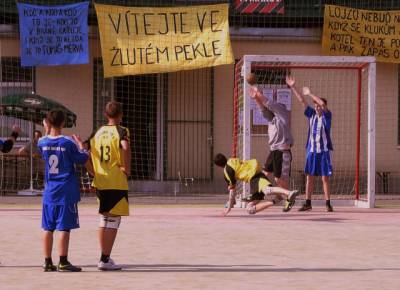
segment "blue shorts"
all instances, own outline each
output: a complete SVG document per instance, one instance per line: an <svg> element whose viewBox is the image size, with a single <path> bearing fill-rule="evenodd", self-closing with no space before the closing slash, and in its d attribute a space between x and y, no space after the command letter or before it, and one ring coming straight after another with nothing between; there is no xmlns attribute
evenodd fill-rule
<svg viewBox="0 0 400 290"><path fill-rule="evenodd" d="M42 228L46 231L52 231L56 230L61 231L67 231L73 229L79 228L79 224L78 209L76 202L75 204L61 205L43 204L42 215Z"/></svg>
<svg viewBox="0 0 400 290"><path fill-rule="evenodd" d="M325 152L317 153L313 152L309 152L307 153L305 169L304 168L305 174L313 176L331 176L333 171L331 162L330 153L329 151Z"/></svg>

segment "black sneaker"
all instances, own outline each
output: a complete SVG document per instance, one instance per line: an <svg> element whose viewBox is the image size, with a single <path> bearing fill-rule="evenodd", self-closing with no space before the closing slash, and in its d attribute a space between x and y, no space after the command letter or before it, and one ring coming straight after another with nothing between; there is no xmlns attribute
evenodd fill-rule
<svg viewBox="0 0 400 290"><path fill-rule="evenodd" d="M300 207L298 211L310 211L312 210L312 206L310 205L306 205L308 204L304 203L301 208Z"/></svg>
<svg viewBox="0 0 400 290"><path fill-rule="evenodd" d="M282 210L284 212L289 212L295 203L295 200L285 200L285 202L284 206Z"/></svg>
<svg viewBox="0 0 400 290"><path fill-rule="evenodd" d="M329 212L333 212L333 207L329 204L330 205L326 205L326 211Z"/></svg>
<svg viewBox="0 0 400 290"><path fill-rule="evenodd" d="M77 267L73 265L69 262L68 262L64 264L59 264L58 267L58 271L61 272L80 272L82 269L79 267Z"/></svg>
<svg viewBox="0 0 400 290"><path fill-rule="evenodd" d="M44 272L52 272L57 271L57 267L55 265L51 264L44 264L43 267Z"/></svg>

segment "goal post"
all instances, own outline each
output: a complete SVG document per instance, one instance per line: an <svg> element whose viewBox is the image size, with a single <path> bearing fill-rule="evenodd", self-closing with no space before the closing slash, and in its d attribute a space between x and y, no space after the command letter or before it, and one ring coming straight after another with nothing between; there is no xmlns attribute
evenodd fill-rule
<svg viewBox="0 0 400 290"><path fill-rule="evenodd" d="M296 81L296 87L300 93L303 86L309 87L313 93L328 100L328 106L333 115L331 134L332 135L334 151L332 151L333 174L330 179L331 191L331 199L349 201L356 206L370 208L375 206L375 118L376 64L375 57L300 56L258 55L246 55L236 63L235 69L233 135L232 155L241 159L258 159L260 163L264 164L269 150L267 142L267 127L250 97L250 85L245 81L245 77L252 72L257 76L257 85L263 92L265 96L284 103L291 112L291 126L294 139L291 181L291 187L298 188L304 192L305 183L304 166L306 153L305 148L308 127L303 108L299 104L295 96L291 96L290 90L284 81L287 74L293 75ZM322 187L319 181L314 190L313 198L322 198ZM244 184L238 188L241 197L249 195L249 187Z"/></svg>

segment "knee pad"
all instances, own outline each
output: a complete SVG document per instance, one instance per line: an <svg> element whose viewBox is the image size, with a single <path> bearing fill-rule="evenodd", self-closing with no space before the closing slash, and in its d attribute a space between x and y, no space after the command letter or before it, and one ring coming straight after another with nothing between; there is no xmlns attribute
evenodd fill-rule
<svg viewBox="0 0 400 290"><path fill-rule="evenodd" d="M121 217L119 216L100 216L99 225L100 228L104 228L117 229L119 228L121 220Z"/></svg>
<svg viewBox="0 0 400 290"><path fill-rule="evenodd" d="M265 186L262 190L264 194L268 195L266 194L272 194L273 192L273 188L269 186Z"/></svg>

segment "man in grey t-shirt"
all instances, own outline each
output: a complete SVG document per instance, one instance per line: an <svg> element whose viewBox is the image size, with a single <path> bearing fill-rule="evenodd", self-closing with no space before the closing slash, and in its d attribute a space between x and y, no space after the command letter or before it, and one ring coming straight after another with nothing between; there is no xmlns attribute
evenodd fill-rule
<svg viewBox="0 0 400 290"><path fill-rule="evenodd" d="M290 128L290 114L285 105L272 100L265 100L264 96L257 87L252 86L250 92L250 96L255 100L263 115L268 121L268 130L270 151L263 169L264 173L270 178L274 177L278 186L288 189L289 187L289 182L291 167L292 156L291 153L291 147L293 144L293 139ZM289 211L293 205L287 202L284 208L284 211Z"/></svg>

